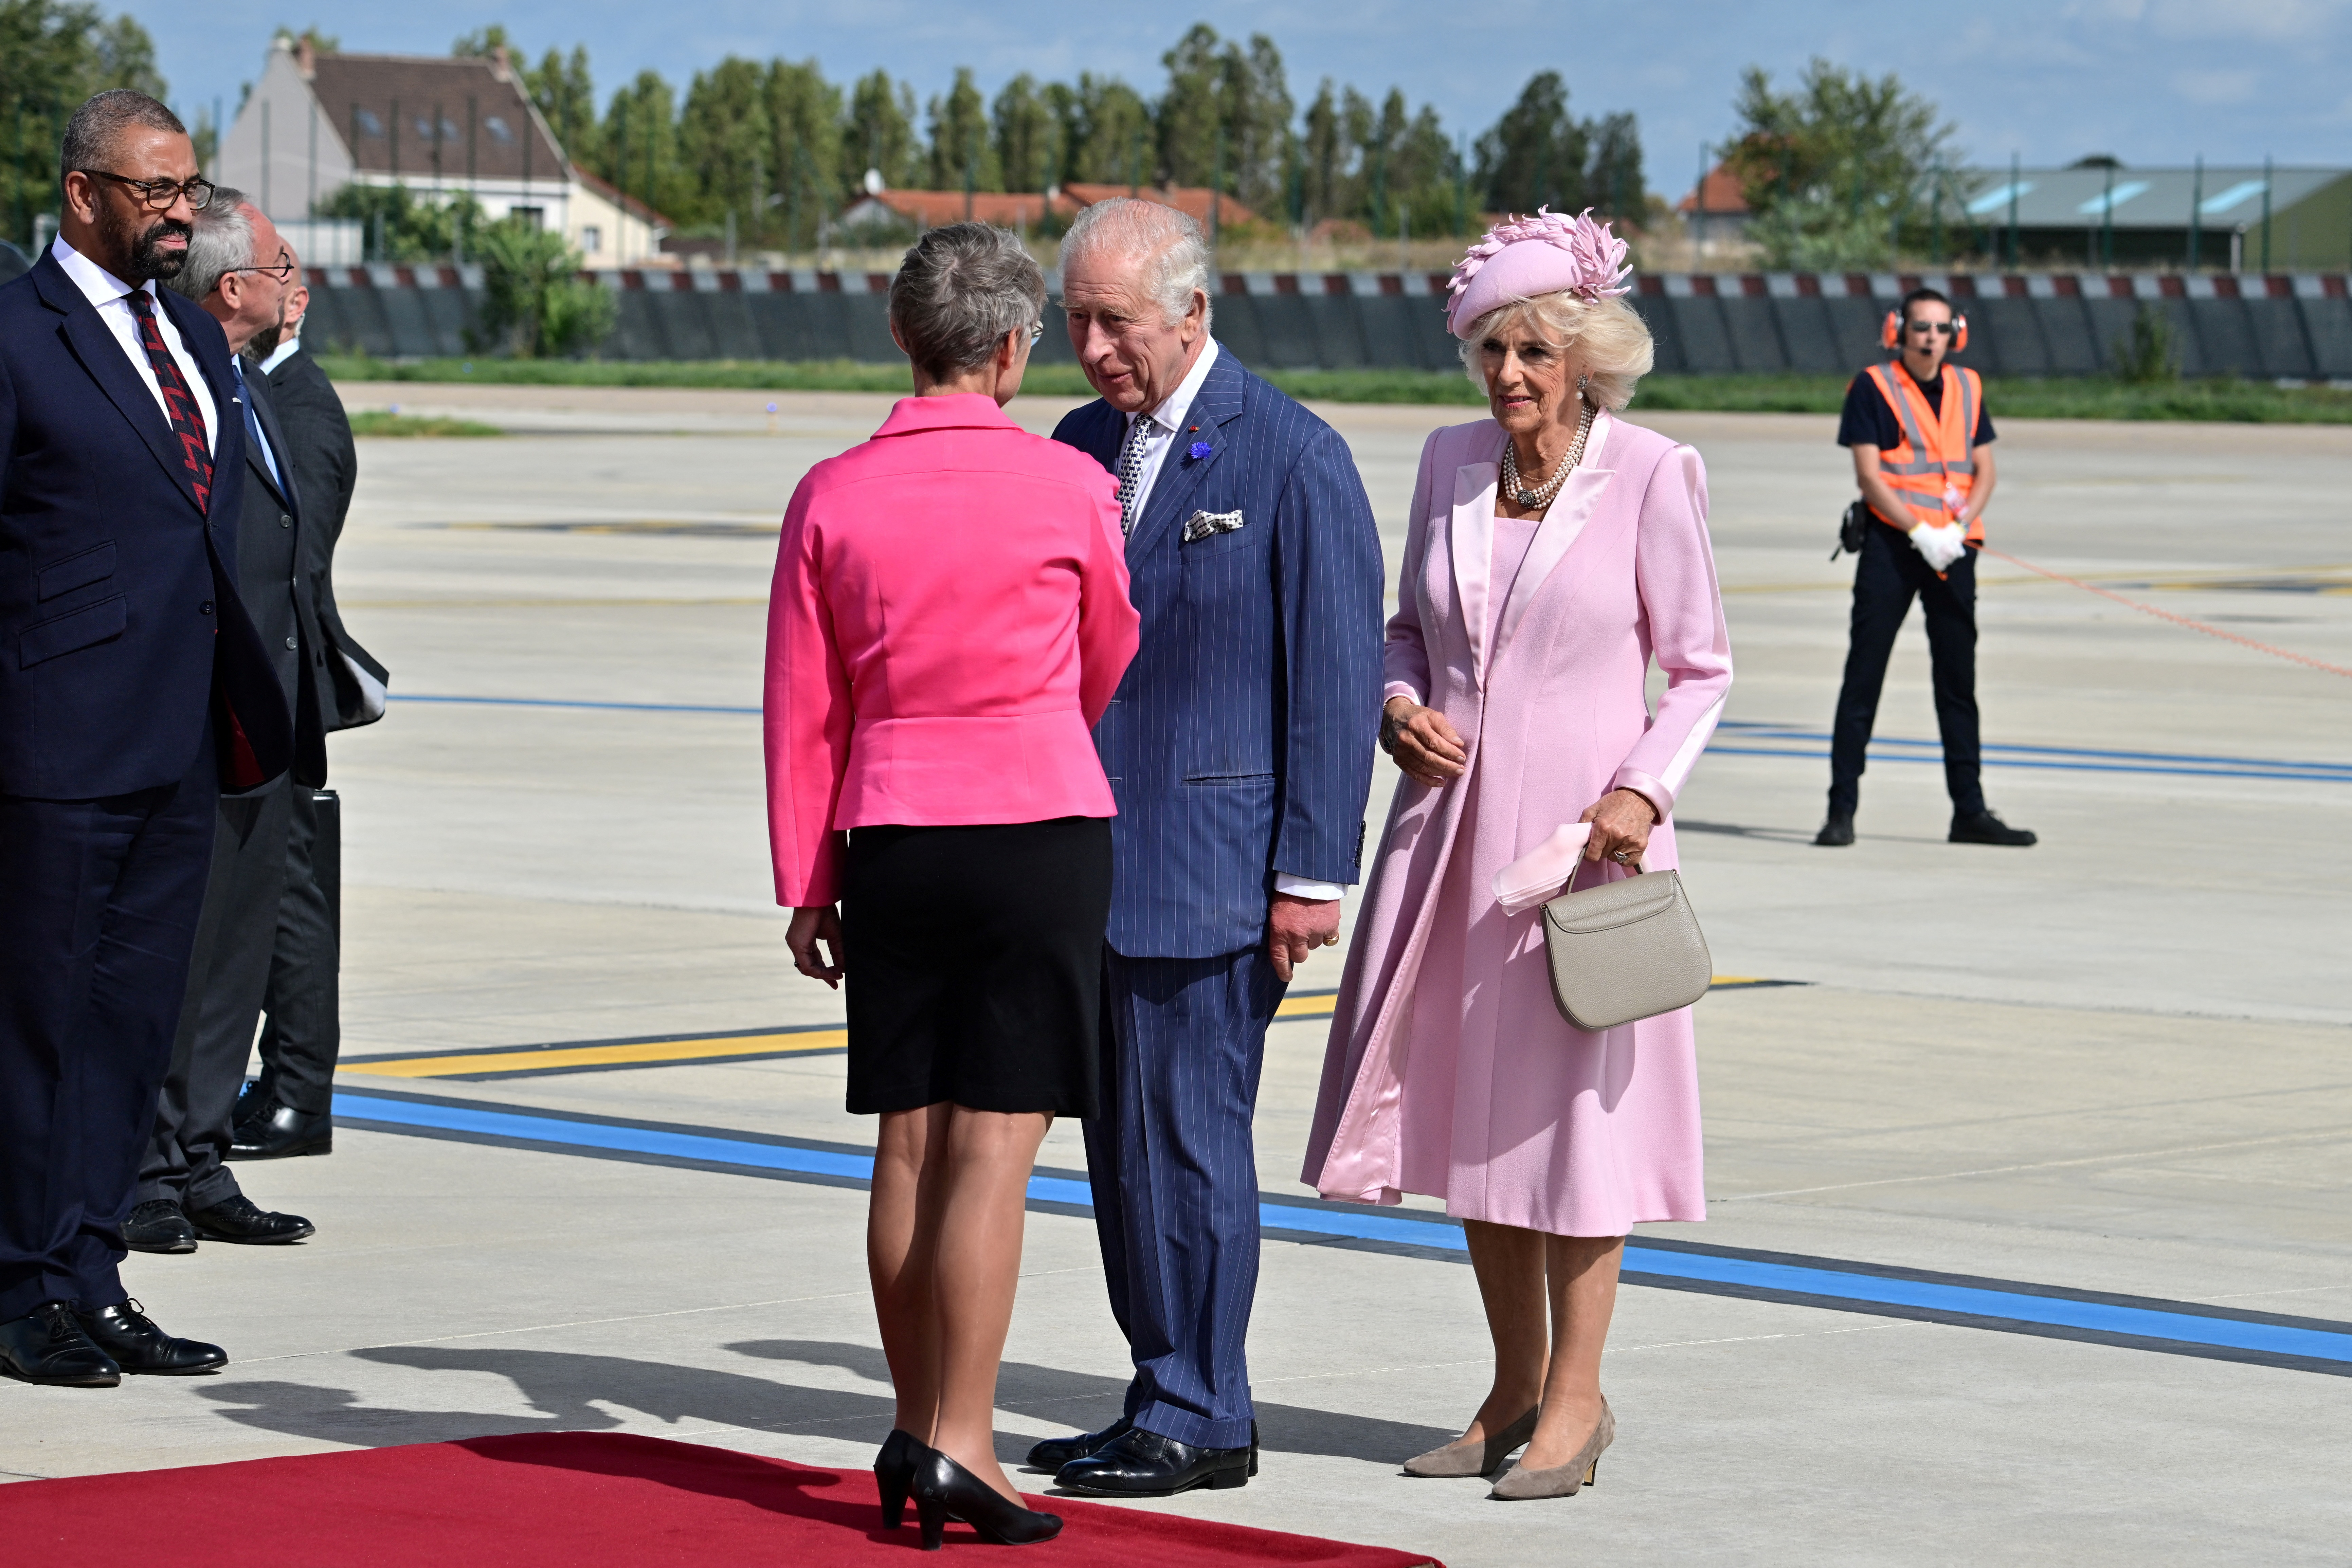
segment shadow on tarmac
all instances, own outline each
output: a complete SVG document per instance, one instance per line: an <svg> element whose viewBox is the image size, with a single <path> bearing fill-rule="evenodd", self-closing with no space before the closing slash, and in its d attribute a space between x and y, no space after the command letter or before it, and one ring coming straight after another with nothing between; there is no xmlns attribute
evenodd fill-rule
<svg viewBox="0 0 2352 1568"><path fill-rule="evenodd" d="M487 1374L509 1378L532 1407L530 1415L456 1410L410 1410L361 1404L362 1395L342 1388L287 1382L226 1382L201 1391L229 1418L252 1427L323 1441L365 1447L446 1441L523 1432L616 1430L628 1424L621 1411L634 1411L668 1423L711 1422L762 1431L880 1442L891 1428L895 1403L886 1395L805 1386L753 1375L615 1356L504 1348L424 1345L375 1347L352 1353L363 1361L431 1373ZM1456 1436L1449 1430L1298 1406L1259 1403L1257 1412L1264 1449L1392 1464ZM1106 1424L1120 1406L1125 1380L1010 1361L1002 1368L1000 1407L1069 1423L1072 1430ZM887 1386L887 1367L877 1347L824 1341L760 1340L723 1347L751 1358L838 1369ZM1001 1462L1022 1463L1034 1437L999 1433L996 1446Z"/></svg>

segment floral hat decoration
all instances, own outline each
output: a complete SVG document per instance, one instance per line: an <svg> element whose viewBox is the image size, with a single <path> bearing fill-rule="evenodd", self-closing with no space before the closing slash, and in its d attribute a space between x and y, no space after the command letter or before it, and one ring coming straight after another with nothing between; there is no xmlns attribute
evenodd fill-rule
<svg viewBox="0 0 2352 1568"><path fill-rule="evenodd" d="M1568 290L1591 301L1630 293L1627 242L1616 237L1607 224L1594 220L1590 209L1573 217L1539 208L1533 216L1507 217L1469 249L1450 280L1447 321L1449 330L1460 338L1485 314L1512 300Z"/></svg>

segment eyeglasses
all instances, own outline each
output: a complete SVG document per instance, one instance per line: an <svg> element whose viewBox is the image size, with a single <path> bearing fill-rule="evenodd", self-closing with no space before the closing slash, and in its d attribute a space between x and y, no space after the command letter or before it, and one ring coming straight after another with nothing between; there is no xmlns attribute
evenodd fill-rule
<svg viewBox="0 0 2352 1568"><path fill-rule="evenodd" d="M1954 330L1954 325L1948 321L1935 321L1930 320L1909 323L1909 330L1930 333L1944 336L1950 336Z"/></svg>
<svg viewBox="0 0 2352 1568"><path fill-rule="evenodd" d="M1033 323L1029 330L1029 341L1033 348L1041 340L1045 329L1044 324L1041 320Z"/></svg>
<svg viewBox="0 0 2352 1568"><path fill-rule="evenodd" d="M198 175L184 182L135 180L105 171L81 170L86 175L117 182L135 193L138 200L150 210L166 211L184 196L192 210L202 210L209 204L217 186Z"/></svg>
<svg viewBox="0 0 2352 1568"><path fill-rule="evenodd" d="M268 265L256 264L223 269L224 273L245 272L259 272L270 275L282 283L286 282L295 271L296 263L281 252L280 259L277 263Z"/></svg>

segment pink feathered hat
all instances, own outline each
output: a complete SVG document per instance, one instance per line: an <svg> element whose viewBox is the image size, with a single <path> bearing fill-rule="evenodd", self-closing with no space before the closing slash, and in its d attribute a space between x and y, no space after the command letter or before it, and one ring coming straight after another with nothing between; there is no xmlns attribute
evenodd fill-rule
<svg viewBox="0 0 2352 1568"><path fill-rule="evenodd" d="M1540 208L1533 216L1507 218L1470 248L1451 278L1448 329L1460 338L1484 315L1510 300L1570 290L1591 301L1630 292L1627 242L1615 237L1607 224L1594 220L1589 209L1573 218Z"/></svg>

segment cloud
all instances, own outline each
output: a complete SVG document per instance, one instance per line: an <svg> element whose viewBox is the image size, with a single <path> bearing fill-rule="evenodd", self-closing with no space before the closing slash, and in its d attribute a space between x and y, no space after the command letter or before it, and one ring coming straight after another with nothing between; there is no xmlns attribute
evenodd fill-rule
<svg viewBox="0 0 2352 1568"><path fill-rule="evenodd" d="M2175 72L2172 79L2177 91L2191 102L2210 106L2242 102L2253 95L2259 74L2252 68L2225 68L2221 69L2187 69Z"/></svg>

